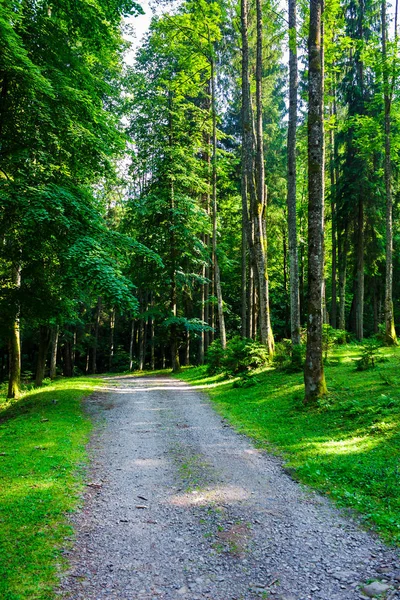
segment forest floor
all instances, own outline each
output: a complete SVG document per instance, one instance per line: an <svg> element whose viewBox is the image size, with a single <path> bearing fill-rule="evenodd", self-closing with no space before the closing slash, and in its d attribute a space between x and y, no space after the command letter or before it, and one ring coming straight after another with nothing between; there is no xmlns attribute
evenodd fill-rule
<svg viewBox="0 0 400 600"><path fill-rule="evenodd" d="M63 598L91 600L106 598L137 600L201 600L251 600L259 598L289 600L351 600L385 593L387 598L400 598L398 551L386 546L372 534L364 531L352 518L333 506L330 500L296 482L283 468L281 459L255 446L247 437L238 433L213 409L207 396L190 385L167 376L137 377L109 377L105 392L98 393L87 401L88 410L99 424L90 446L92 462L83 512L75 515L76 543L66 554L71 566L58 592ZM215 385L214 389L231 389L232 381L197 382L199 388ZM277 389L271 402L279 403L285 395L285 390ZM231 390L245 398L247 393L257 394L257 386L248 390ZM182 376L200 380L200 372L193 369Z"/></svg>

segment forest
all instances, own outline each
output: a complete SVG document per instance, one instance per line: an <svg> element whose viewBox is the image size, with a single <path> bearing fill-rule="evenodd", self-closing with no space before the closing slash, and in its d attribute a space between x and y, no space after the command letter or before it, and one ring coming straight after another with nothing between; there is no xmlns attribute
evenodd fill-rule
<svg viewBox="0 0 400 600"><path fill-rule="evenodd" d="M365 342L364 361L372 360L372 344L397 346L396 325L400 320L399 201L400 102L398 46L398 6L369 0L289 0L288 6L274 0L164 0L137 48L132 65L125 58L131 50L127 38L143 8L130 0L80 1L78 11L74 0L6 0L1 4L0 97L0 377L12 399L31 381L39 388L47 378L167 368L179 373L181 366L207 364L216 371L230 360L233 372L269 363L304 371L305 400L311 403L325 394L324 356L332 343Z"/></svg>

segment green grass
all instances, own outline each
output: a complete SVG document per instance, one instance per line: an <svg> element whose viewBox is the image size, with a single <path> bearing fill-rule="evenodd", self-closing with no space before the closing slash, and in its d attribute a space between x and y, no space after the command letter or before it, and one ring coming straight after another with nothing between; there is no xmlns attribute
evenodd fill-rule
<svg viewBox="0 0 400 600"><path fill-rule="evenodd" d="M91 427L90 421L83 413L81 407L82 398L93 392L100 380L81 377L57 381L38 390L27 391L19 400L10 403L0 394L0 597L4 600L17 600L21 599L40 600L54 598L53 588L57 581L57 571L64 562L60 550L67 543L66 538L72 536L72 530L66 519L66 514L76 508L82 488L83 469L86 459L85 447Z"/></svg>
<svg viewBox="0 0 400 600"><path fill-rule="evenodd" d="M374 369L361 372L355 370L355 360L361 356L361 349L353 344L333 351L330 366L325 367L329 394L317 407L305 408L303 404L303 385L302 374L286 374L270 368L257 373L259 384L249 388L233 388L233 381L220 376L208 377L204 367L187 369L178 377L208 392L218 411L240 431L252 437L259 445L283 456L290 471L297 479L328 495L340 504L358 511L366 523L376 529L385 540L400 545L400 350L381 349L380 353L385 360Z"/></svg>

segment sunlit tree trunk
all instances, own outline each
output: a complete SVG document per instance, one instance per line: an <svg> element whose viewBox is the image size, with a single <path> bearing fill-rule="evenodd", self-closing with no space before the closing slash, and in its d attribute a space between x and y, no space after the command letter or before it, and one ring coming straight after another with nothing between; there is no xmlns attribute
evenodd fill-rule
<svg viewBox="0 0 400 600"><path fill-rule="evenodd" d="M384 95L384 122L385 144L384 175L385 181L386 203L386 266L385 289L385 343L388 345L397 345L397 339L394 321L393 304L393 212L392 185L391 148L390 131L391 133L391 112L392 94L389 88L387 47L387 27L386 0L382 0L381 8L382 30L383 81ZM396 5L396 25L397 23L397 3ZM397 42L397 30L395 34Z"/></svg>
<svg viewBox="0 0 400 600"><path fill-rule="evenodd" d="M51 340L51 346L50 369L50 378L51 380L55 379L56 375L57 359L58 344L59 330L59 325L53 327L52 331Z"/></svg>
<svg viewBox="0 0 400 600"><path fill-rule="evenodd" d="M256 65L256 159L255 163L256 169L256 203L252 212L255 231L255 257L257 266L258 286L260 339L261 343L266 345L270 356L274 354L274 341L270 319L269 296L269 287L267 257L266 212L266 193L264 159L263 140L262 74L263 68L263 31L262 8L261 0L256 0L257 36Z"/></svg>
<svg viewBox="0 0 400 600"><path fill-rule="evenodd" d="M219 334L222 347L226 348L226 336L221 283L219 265L217 253L217 137L216 114L215 67L214 59L212 57L211 62L211 87L212 91L211 96L212 124L213 133L212 134L212 211L213 233L212 247L213 251L213 259L215 287L217 298L218 319L219 327Z"/></svg>
<svg viewBox="0 0 400 600"><path fill-rule="evenodd" d="M305 389L305 402L309 403L315 401L326 393L326 387L323 364L322 341L322 294L324 259L324 129L323 106L323 51L321 35L322 27L323 0L310 0L310 22L308 48L309 65L308 86L309 99L308 118L308 307L307 330L307 349L304 373Z"/></svg>
<svg viewBox="0 0 400 600"><path fill-rule="evenodd" d="M297 101L298 79L297 54L296 9L296 0L289 0L289 80L289 108L288 131L288 180L287 195L288 217L289 260L290 268L290 303L291 325L291 338L294 345L300 345L300 306L299 283L298 253L297 242L296 201L296 143L297 121Z"/></svg>

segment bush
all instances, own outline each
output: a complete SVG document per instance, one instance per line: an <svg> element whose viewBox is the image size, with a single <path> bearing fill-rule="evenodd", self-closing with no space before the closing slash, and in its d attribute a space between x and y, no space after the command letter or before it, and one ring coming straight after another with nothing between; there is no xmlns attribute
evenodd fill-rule
<svg viewBox="0 0 400 600"><path fill-rule="evenodd" d="M212 375L223 372L231 376L246 373L251 370L265 365L268 361L268 353L266 347L250 339L245 339L237 336L229 340L224 351L219 340L215 340L209 347L206 354L207 370L208 374Z"/></svg>
<svg viewBox="0 0 400 600"><path fill-rule="evenodd" d="M244 339L238 336L236 336L228 342L222 364L224 371L230 375L234 375L241 374L264 365L268 363L268 353L266 347L250 339Z"/></svg>
<svg viewBox="0 0 400 600"><path fill-rule="evenodd" d="M378 351L379 345L375 341L371 341L364 344L361 358L356 361L356 371L363 371L375 368L376 364L379 360Z"/></svg>
<svg viewBox="0 0 400 600"><path fill-rule="evenodd" d="M305 345L303 344L293 346L292 341L288 339L283 339L282 341L276 344L275 349L274 363L275 363L277 370L283 371L289 373L299 372L303 370L305 357Z"/></svg>
<svg viewBox="0 0 400 600"><path fill-rule="evenodd" d="M225 353L222 347L220 340L214 340L210 345L206 353L207 373L210 375L214 375L222 371L222 363Z"/></svg>

